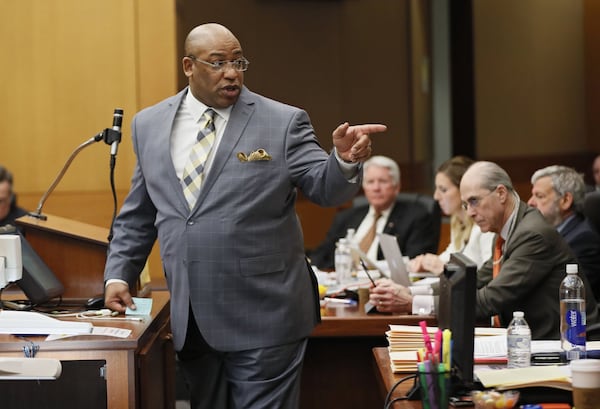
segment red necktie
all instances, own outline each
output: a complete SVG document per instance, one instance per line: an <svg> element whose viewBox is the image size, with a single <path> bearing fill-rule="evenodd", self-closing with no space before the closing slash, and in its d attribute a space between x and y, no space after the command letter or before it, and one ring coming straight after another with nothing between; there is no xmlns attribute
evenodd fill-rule
<svg viewBox="0 0 600 409"><path fill-rule="evenodd" d="M493 280L497 277L500 271L503 252L502 253L502 248L505 241L500 235L498 235L495 244L493 256ZM493 315L493 327L500 327L500 321L498 315Z"/></svg>

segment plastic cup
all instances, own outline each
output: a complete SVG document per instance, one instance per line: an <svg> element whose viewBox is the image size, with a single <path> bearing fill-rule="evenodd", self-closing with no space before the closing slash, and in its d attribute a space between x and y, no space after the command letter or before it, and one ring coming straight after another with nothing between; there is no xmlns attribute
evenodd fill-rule
<svg viewBox="0 0 600 409"><path fill-rule="evenodd" d="M572 379L574 406L578 409L597 409L600 401L600 360L592 359L571 360L570 366Z"/></svg>
<svg viewBox="0 0 600 409"><path fill-rule="evenodd" d="M436 371L433 367L426 364L419 363L417 375L419 379L419 383L421 394L423 409L444 409L448 408L450 381L450 373L445 371L441 366Z"/></svg>

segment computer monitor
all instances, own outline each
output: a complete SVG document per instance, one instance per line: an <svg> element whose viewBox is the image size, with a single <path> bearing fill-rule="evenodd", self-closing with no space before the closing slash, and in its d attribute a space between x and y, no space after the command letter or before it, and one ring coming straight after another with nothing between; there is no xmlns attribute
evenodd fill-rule
<svg viewBox="0 0 600 409"><path fill-rule="evenodd" d="M10 283L21 279L22 275L22 255L20 238L18 235L10 234L0 235L0 289L2 289Z"/></svg>
<svg viewBox="0 0 600 409"><path fill-rule="evenodd" d="M459 394L461 390L468 390L473 387L474 379L473 369L474 361L474 334L476 318L475 313L477 264L461 253L452 253L449 262L445 265L444 272L440 277L440 293L438 311L438 326L442 329L450 329L452 333L452 388L454 394Z"/></svg>
<svg viewBox="0 0 600 409"><path fill-rule="evenodd" d="M18 234L21 239L22 261L22 278L15 283L23 292L32 304L36 305L43 304L57 297L61 296L64 292L64 286L31 246L20 232L12 226L5 226L0 230L0 234Z"/></svg>

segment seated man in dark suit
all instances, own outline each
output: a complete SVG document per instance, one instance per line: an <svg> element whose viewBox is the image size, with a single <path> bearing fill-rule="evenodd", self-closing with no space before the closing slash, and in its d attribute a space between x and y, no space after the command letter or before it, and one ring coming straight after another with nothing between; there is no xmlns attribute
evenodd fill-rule
<svg viewBox="0 0 600 409"><path fill-rule="evenodd" d="M401 188L399 167L395 161L385 156L374 156L363 164L363 180L362 185L367 201L363 204L346 209L336 215L324 241L313 251L308 254L312 264L322 269L333 269L335 246L338 239L346 236L348 229L355 229L355 241L372 260L383 258L376 235L372 241L368 239L369 233L375 221L375 233L383 232L397 237L400 248L404 256L414 257L420 254L431 252L437 253L439 237L440 216L432 217L425 207L415 202L409 203L396 200Z"/></svg>
<svg viewBox="0 0 600 409"><path fill-rule="evenodd" d="M493 231L496 235L494 255L477 272L477 288L475 305L476 319L483 322L491 318L495 326L506 327L512 318L513 311L523 311L532 333L532 340L560 339L560 328L559 286L566 274L566 265L577 262L566 241L546 221L540 212L521 201L506 171L493 162L475 162L465 173L460 184L461 199L468 215L478 224L482 232ZM392 282L388 279L380 279L370 291L370 301L380 312L431 314L436 312L436 296L416 293L411 289ZM586 288L586 318L588 327L599 322L598 307L586 275L580 274Z"/></svg>
<svg viewBox="0 0 600 409"><path fill-rule="evenodd" d="M591 227L582 212L585 194L585 185L583 177L572 168L553 165L536 171L531 178L532 188L532 195L528 202L530 206L536 207L550 224L556 228L569 245L576 257L579 264L579 271L586 274L592 286L596 300L600 300L600 237Z"/></svg>
<svg viewBox="0 0 600 409"><path fill-rule="evenodd" d="M9 224L14 225L15 218L16 219L27 214L27 211L17 206L16 201L16 197L13 191L13 176L6 168L0 165L0 227Z"/></svg>

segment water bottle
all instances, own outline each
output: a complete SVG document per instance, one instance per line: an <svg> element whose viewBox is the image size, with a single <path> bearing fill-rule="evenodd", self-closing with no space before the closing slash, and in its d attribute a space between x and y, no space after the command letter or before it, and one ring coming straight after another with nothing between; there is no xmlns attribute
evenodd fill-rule
<svg viewBox="0 0 600 409"><path fill-rule="evenodd" d="M513 311L513 317L507 329L507 368L520 368L530 366L531 352L531 331L524 317L524 313L521 311Z"/></svg>
<svg viewBox="0 0 600 409"><path fill-rule="evenodd" d="M334 261L335 265L336 278L338 283L339 284L343 285L349 282L351 278L352 260L351 250L346 238L340 238L336 244L335 255Z"/></svg>
<svg viewBox="0 0 600 409"><path fill-rule="evenodd" d="M586 317L585 288L582 280L578 275L578 264L567 264L566 269L567 275L563 280L560 286L559 294L560 300L560 325L561 347L566 353L567 360L573 360L585 358L586 344Z"/></svg>
<svg viewBox="0 0 600 409"><path fill-rule="evenodd" d="M351 276L356 278L358 269L360 265L360 256L356 250L354 250L358 248L358 243L356 242L355 233L356 232L354 228L348 228L347 231L346 238L348 245L350 249L352 259L351 270Z"/></svg>

